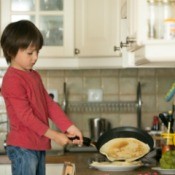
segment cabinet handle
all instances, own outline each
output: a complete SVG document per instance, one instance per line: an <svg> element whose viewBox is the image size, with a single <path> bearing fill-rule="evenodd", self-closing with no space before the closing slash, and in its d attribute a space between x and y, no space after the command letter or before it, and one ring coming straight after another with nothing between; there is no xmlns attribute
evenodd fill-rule
<svg viewBox="0 0 175 175"><path fill-rule="evenodd" d="M114 46L114 52L119 51L121 51L121 48L116 46Z"/></svg>
<svg viewBox="0 0 175 175"><path fill-rule="evenodd" d="M127 47L128 47L128 43L126 42L127 43L121 42L120 43L120 48Z"/></svg>
<svg viewBox="0 0 175 175"><path fill-rule="evenodd" d="M131 44L135 42L136 42L136 38L132 37L128 37L127 36L126 41L129 45L130 42Z"/></svg>
<svg viewBox="0 0 175 175"><path fill-rule="evenodd" d="M76 48L75 47L75 52L74 50L75 55L76 55L80 54L80 50Z"/></svg>
<svg viewBox="0 0 175 175"><path fill-rule="evenodd" d="M120 42L120 48L127 47L128 47L132 44L136 42L136 39L133 37L127 37L126 39L126 43Z"/></svg>

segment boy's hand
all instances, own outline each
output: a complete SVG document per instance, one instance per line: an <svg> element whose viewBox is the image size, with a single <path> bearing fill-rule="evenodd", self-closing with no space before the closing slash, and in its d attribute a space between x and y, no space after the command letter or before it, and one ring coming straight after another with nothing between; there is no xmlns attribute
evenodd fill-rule
<svg viewBox="0 0 175 175"><path fill-rule="evenodd" d="M48 129L46 133L45 132L45 136L49 138L59 145L63 145L62 146L69 144L72 144L72 142L66 135L66 134L52 130L53 129Z"/></svg>
<svg viewBox="0 0 175 175"><path fill-rule="evenodd" d="M73 144L82 145L83 143L83 137L81 131L74 125L72 125L67 129L66 133L67 137L72 138L76 137L78 139L74 139L72 142Z"/></svg>

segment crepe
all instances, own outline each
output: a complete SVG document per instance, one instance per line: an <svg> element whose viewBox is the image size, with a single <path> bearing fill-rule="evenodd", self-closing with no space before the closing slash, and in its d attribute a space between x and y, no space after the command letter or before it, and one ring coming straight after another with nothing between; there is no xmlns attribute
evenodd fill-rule
<svg viewBox="0 0 175 175"><path fill-rule="evenodd" d="M116 138L107 142L103 145L102 146L99 151L103 154L111 161L120 160L124 160L130 162L136 160L140 158L146 154L150 151L150 149L149 145L142 142L141 141L134 138Z"/></svg>

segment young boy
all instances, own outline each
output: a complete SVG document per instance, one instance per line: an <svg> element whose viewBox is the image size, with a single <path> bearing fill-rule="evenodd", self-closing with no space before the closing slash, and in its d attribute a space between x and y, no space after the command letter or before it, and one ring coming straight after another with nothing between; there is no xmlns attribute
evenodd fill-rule
<svg viewBox="0 0 175 175"><path fill-rule="evenodd" d="M43 39L42 35L36 26L29 21L25 20L11 23L5 28L1 38L1 45L7 62L9 66L3 79L2 86L2 94L5 100L8 117L9 118L10 130L7 137L7 149L6 147L7 154L12 163L12 175L45 175L45 151L51 148L50 139L61 145L65 145L70 143L77 144L82 144L82 135L80 131L67 117L58 105L58 104L54 102L45 89L40 76L36 71L32 69L38 58L38 54L43 45ZM50 118L62 132L58 132L49 128L48 118ZM80 138L72 141L68 138L76 136Z"/></svg>

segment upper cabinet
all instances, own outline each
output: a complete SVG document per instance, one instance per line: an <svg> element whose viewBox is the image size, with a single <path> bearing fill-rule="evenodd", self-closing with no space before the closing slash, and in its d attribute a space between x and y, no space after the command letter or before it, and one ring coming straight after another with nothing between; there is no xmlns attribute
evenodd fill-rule
<svg viewBox="0 0 175 175"><path fill-rule="evenodd" d="M1 1L1 13L2 19L1 17L2 30L8 23L17 21L22 19L26 19L32 21L39 28L43 35L44 39L44 47L41 49L40 54L41 57L62 57L73 56L73 51L74 47L73 42L74 42L73 37L73 31L74 23L73 25L74 11L74 6L73 1L67 0L29 0L7 0L5 1Z"/></svg>
<svg viewBox="0 0 175 175"><path fill-rule="evenodd" d="M121 0L21 0L8 0L4 1L0 1L1 5L1 32L8 23L23 19L30 20L35 23L42 33L44 38L44 45L40 52L36 67L43 69L49 69L86 68L114 68L123 66L122 65L120 43L121 32L120 30ZM2 63L2 55L1 53L0 63Z"/></svg>
<svg viewBox="0 0 175 175"><path fill-rule="evenodd" d="M120 1L118 0L75 0L75 53L78 57L82 57L99 56L101 57L112 56L116 57L121 55L119 44L120 42Z"/></svg>
<svg viewBox="0 0 175 175"><path fill-rule="evenodd" d="M127 46L127 50L134 53L135 57L135 64L138 65L146 63L156 63L155 67L156 65L163 63L164 65L171 62L171 67L175 65L174 60L175 62L175 51L174 53L175 45L175 0L127 0L126 9L127 7L127 34L125 42L121 42L121 47Z"/></svg>

